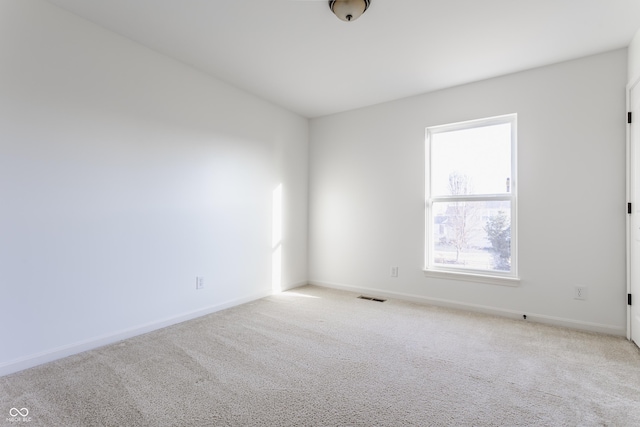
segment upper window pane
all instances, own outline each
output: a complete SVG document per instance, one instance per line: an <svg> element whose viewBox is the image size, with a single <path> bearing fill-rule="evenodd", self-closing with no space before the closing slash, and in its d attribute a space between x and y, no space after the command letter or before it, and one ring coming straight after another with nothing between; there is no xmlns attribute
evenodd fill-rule
<svg viewBox="0 0 640 427"><path fill-rule="evenodd" d="M431 193L433 197L450 195L481 194L505 194L511 192L511 123L502 123L493 125L432 133L430 146L431 166Z"/></svg>

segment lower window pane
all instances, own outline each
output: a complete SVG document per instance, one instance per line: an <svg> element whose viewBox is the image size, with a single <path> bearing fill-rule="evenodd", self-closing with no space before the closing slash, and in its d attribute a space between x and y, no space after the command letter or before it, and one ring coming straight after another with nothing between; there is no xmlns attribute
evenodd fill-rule
<svg viewBox="0 0 640 427"><path fill-rule="evenodd" d="M432 265L437 266L501 272L511 272L511 210L510 201L457 201L455 202L433 202L432 220L433 246L430 256Z"/></svg>

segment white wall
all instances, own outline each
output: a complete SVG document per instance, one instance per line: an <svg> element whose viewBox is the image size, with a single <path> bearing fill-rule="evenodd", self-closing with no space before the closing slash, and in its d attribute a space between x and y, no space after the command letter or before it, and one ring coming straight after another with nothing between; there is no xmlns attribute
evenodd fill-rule
<svg viewBox="0 0 640 427"><path fill-rule="evenodd" d="M282 182L284 190L283 288L292 287L306 282L307 181L308 121L200 73L39 0L0 0L0 299L0 374L12 371L224 307L270 294L272 261L272 191ZM195 275L205 276L205 289L195 291Z"/></svg>
<svg viewBox="0 0 640 427"><path fill-rule="evenodd" d="M310 121L310 184L309 279L311 283L366 292L375 295L397 296L520 317L525 314L534 320L624 335L626 322L625 237L625 86L627 78L626 48L594 56ZM424 127L500 115L518 112L519 226L520 286L510 287L425 277L423 273L424 199ZM588 286L588 301L573 300L575 285ZM390 278L389 269L399 265L399 278Z"/></svg>
<svg viewBox="0 0 640 427"><path fill-rule="evenodd" d="M628 48L628 82L633 83L640 79L640 28L636 33L630 44Z"/></svg>

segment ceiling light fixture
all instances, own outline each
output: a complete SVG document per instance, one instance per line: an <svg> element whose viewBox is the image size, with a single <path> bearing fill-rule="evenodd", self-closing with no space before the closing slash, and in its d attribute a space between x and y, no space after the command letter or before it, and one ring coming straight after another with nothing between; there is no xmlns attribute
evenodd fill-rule
<svg viewBox="0 0 640 427"><path fill-rule="evenodd" d="M330 0L328 1L331 11L340 19L347 22L355 20L363 14L368 8L370 4L370 0Z"/></svg>

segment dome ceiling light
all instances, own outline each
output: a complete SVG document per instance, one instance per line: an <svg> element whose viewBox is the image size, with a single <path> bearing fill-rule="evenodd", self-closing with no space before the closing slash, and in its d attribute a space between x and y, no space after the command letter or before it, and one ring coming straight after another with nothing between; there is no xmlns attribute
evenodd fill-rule
<svg viewBox="0 0 640 427"><path fill-rule="evenodd" d="M363 14L368 8L370 4L370 0L329 0L328 2L331 10L337 17L343 21L349 22L355 20Z"/></svg>

